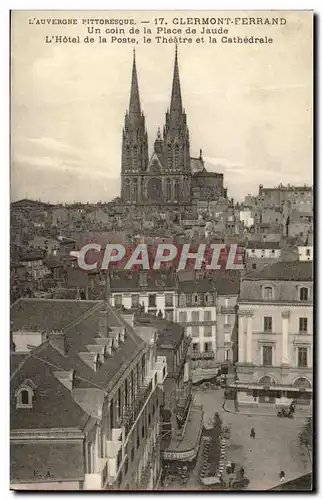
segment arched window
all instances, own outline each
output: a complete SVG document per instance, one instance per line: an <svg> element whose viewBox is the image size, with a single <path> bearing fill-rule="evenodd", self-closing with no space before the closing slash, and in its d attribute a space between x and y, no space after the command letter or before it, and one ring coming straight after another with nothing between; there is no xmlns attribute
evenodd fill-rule
<svg viewBox="0 0 323 500"><path fill-rule="evenodd" d="M131 197L130 192L130 183L129 179L126 179L125 182L125 197L126 201L130 200Z"/></svg>
<svg viewBox="0 0 323 500"><path fill-rule="evenodd" d="M133 184L133 198L136 203L138 200L138 183L137 179L134 179Z"/></svg>
<svg viewBox="0 0 323 500"><path fill-rule="evenodd" d="M293 386L296 387L306 388L310 389L311 388L311 384L306 378L300 377L301 378L297 378L293 383Z"/></svg>
<svg viewBox="0 0 323 500"><path fill-rule="evenodd" d="M35 387L32 381L28 380L16 391L15 397L16 395L16 407L19 408L32 408L33 404L33 400L34 392Z"/></svg>
<svg viewBox="0 0 323 500"><path fill-rule="evenodd" d="M177 202L180 198L180 189L179 182L176 180L174 184L174 198Z"/></svg>
<svg viewBox="0 0 323 500"><path fill-rule="evenodd" d="M260 385L267 386L271 386L276 385L276 381L270 376L264 376L259 380L258 384Z"/></svg>
<svg viewBox="0 0 323 500"><path fill-rule="evenodd" d="M171 182L170 179L167 179L166 182L166 198L167 200L171 200L172 196Z"/></svg>
<svg viewBox="0 0 323 500"><path fill-rule="evenodd" d="M304 287L301 287L300 290L300 300L303 301L307 301L309 296L309 292L308 288Z"/></svg>
<svg viewBox="0 0 323 500"><path fill-rule="evenodd" d="M272 300L273 298L273 288L270 286L265 286L263 290L263 298L266 300Z"/></svg>
<svg viewBox="0 0 323 500"><path fill-rule="evenodd" d="M29 391L27 390L22 390L20 393L20 399L21 405L29 405Z"/></svg>

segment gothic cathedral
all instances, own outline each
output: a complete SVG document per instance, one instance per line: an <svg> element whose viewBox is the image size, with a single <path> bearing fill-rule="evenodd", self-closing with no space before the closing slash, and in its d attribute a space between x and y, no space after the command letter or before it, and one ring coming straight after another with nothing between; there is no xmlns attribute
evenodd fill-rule
<svg viewBox="0 0 323 500"><path fill-rule="evenodd" d="M170 108L166 111L166 119L163 134L158 130L154 146L154 151L150 159L148 155L148 139L144 115L141 109L135 55L134 51L132 73L129 110L126 114L122 140L121 181L121 198L124 205L149 206L167 205L165 206L187 207L192 204L194 200L203 199L216 200L222 197L226 197L226 191L223 187L223 174L209 172L205 169L201 150L199 158L191 158L190 153L190 145L186 114L183 109L179 73L177 48L176 47Z"/></svg>

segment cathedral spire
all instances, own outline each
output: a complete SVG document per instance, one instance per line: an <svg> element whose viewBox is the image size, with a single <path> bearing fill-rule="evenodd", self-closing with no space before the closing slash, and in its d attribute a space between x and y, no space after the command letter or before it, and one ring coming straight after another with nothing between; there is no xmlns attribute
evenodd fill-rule
<svg viewBox="0 0 323 500"><path fill-rule="evenodd" d="M130 94L129 115L131 120L131 117L139 117L141 113L139 90L137 74L136 63L135 53L135 49L133 49L133 61L132 72L131 89Z"/></svg>
<svg viewBox="0 0 323 500"><path fill-rule="evenodd" d="M173 76L172 92L171 99L170 113L171 117L174 112L182 112L182 103L180 83L179 75L178 60L178 53L177 46L176 44L175 52L175 56Z"/></svg>

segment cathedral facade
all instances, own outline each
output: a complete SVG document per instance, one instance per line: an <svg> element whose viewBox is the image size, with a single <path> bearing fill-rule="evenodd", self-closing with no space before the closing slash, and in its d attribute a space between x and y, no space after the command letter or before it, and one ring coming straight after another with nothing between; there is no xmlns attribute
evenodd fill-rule
<svg viewBox="0 0 323 500"><path fill-rule="evenodd" d="M133 61L129 109L126 113L122 139L121 180L121 200L124 205L147 206L165 206L188 207L198 200L216 200L222 197L226 197L226 191L223 187L223 174L209 172L205 169L201 150L198 158L190 157L190 141L186 115L182 103L179 73L177 48L176 48L174 65L172 89L170 107L167 111L163 132L158 128L152 156L149 159L148 148L148 137L145 122L145 117L141 108L135 54Z"/></svg>

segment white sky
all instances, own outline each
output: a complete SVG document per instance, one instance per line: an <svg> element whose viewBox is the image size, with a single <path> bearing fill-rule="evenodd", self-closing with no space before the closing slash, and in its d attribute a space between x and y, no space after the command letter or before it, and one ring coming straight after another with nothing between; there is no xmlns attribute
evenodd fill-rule
<svg viewBox="0 0 323 500"><path fill-rule="evenodd" d="M28 25L28 19L35 17L126 17L131 14L136 20L151 19L157 13L70 12L24 12L12 14L12 141L11 194L13 200L26 197L58 202L109 200L120 193L121 137L125 110L128 106L133 47L128 44L60 45L44 44L44 35L86 35L86 29L80 25L71 27ZM179 63L183 103L186 110L191 141L191 156L197 156L201 147L209 170L223 172L229 196L240 199L250 192L257 192L259 182L267 186L280 183L312 183L312 74L312 14L304 12L280 12L287 20L287 26L230 28L230 36L272 36L275 43L262 45L238 44L196 44L179 46ZM167 107L170 101L174 52L173 44L136 45L136 55L141 102L146 118L151 152L158 125L163 126ZM214 12L202 16L243 17L237 12ZM170 19L178 15L173 12L159 14ZM181 12L179 16L200 15L195 12Z"/></svg>

